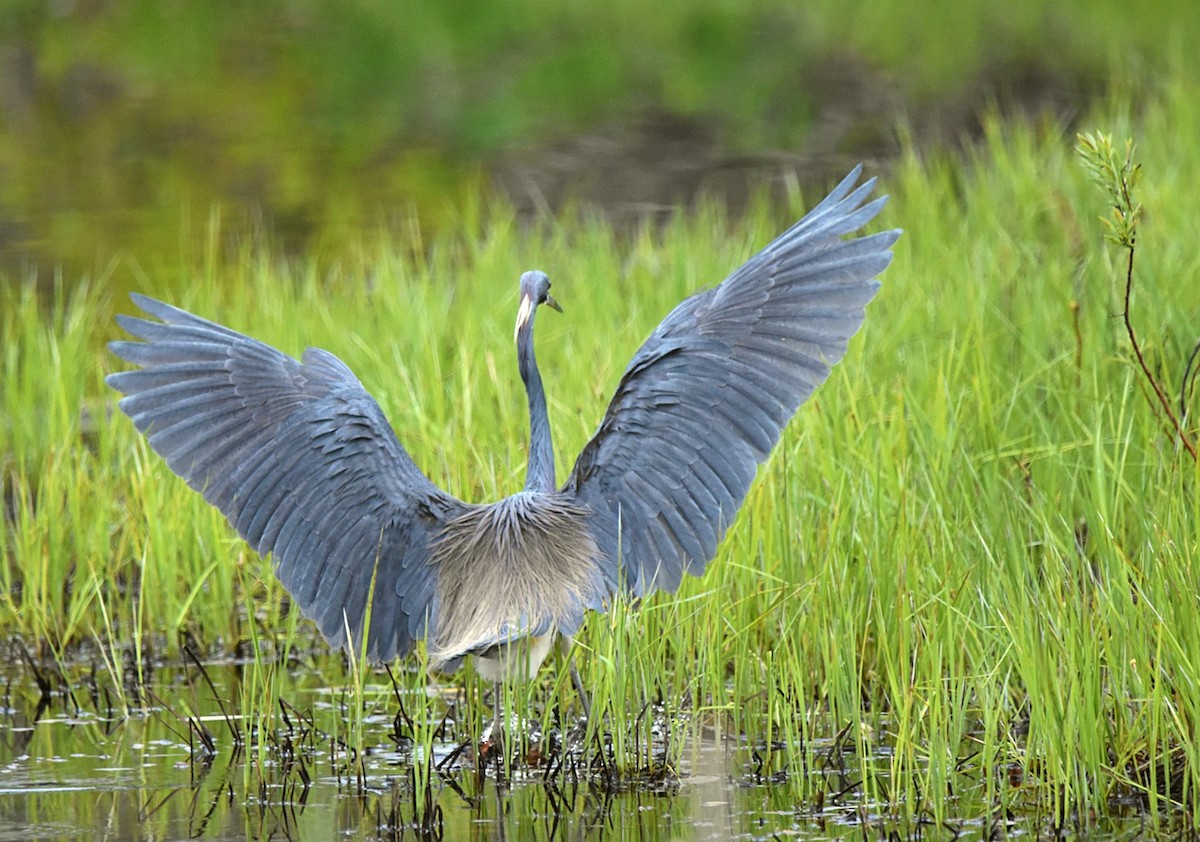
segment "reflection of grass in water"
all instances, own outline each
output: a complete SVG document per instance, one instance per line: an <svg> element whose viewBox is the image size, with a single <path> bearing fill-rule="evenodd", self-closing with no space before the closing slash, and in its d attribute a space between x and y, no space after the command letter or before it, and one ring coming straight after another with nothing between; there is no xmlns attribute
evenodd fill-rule
<svg viewBox="0 0 1200 842"><path fill-rule="evenodd" d="M592 617L580 637L579 664L625 773L661 760L650 706L661 697L670 715L748 739L757 758L748 772L776 782L792 804L864 802L901 814L963 819L951 794L976 786L976 803L1070 822L1083 807L1105 812L1111 798L1130 798L1160 810L1200 789L1200 718L1194 466L1174 452L1127 358L1111 252L1101 242L1097 201L1066 143L1028 128L991 126L985 143L965 162L905 160L885 185L895 196L881 224L907 228L861 340L792 426L707 575L632 612ZM651 327L686 293L718 278L782 225L762 209L735 223L710 208L631 237L616 237L603 221L569 221L520 231L502 208L490 208L422 244L418 261L383 246L358 256L368 273L317 271L251 255L176 300L297 354L308 343L336 351L379 398L417 462L440 484L469 499L495 498L521 485L527 420L510 335L517 274L534 265L549 271L567 314L539 320L539 347L563 471L593 429L626 360ZM122 417L109 418L101 378L112 363L102 348L116 303L95 285L44 304L10 289L0 303L4 345L0 438L8 518L1 550L0 629L63 659L96 635L116 653L136 633L147 658L173 657L182 630L219 649L254 640L255 666L238 704L264 728L278 727L278 652L304 649L309 638L263 562L248 552L216 514L165 469ZM1181 174L1199 168L1200 114L1190 82L1176 84L1143 108L1135 129L1117 113L1096 121L1145 150L1136 315L1150 365L1177 375L1194 341L1196 190ZM572 716L570 683L550 667L513 697L538 715ZM391 714L391 691L333 669L328 681L356 696L343 710ZM409 714L428 728L446 711L418 673L400 672ZM354 743L354 714L323 726ZM677 763L686 726L678 725L665 759ZM469 700L471 730L489 713Z"/></svg>

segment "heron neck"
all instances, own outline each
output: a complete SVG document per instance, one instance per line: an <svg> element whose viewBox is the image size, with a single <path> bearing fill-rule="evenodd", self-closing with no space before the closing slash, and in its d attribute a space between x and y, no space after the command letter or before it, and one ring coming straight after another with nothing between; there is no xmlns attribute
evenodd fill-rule
<svg viewBox="0 0 1200 842"><path fill-rule="evenodd" d="M550 492L554 490L555 478L555 467L551 432L548 417L546 400L533 346L532 318L517 336L519 371L526 387L530 419L530 440L525 489L531 491Z"/></svg>

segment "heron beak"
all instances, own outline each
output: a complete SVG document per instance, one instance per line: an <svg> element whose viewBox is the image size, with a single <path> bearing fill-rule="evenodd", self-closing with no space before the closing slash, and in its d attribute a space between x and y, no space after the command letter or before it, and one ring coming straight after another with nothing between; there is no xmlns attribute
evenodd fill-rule
<svg viewBox="0 0 1200 842"><path fill-rule="evenodd" d="M558 312L562 314L563 310L559 304L551 295L547 295L545 302L546 305Z"/></svg>
<svg viewBox="0 0 1200 842"><path fill-rule="evenodd" d="M520 332L529 322L535 308L531 297L527 294L522 294L519 306L514 332L514 342Z"/></svg>

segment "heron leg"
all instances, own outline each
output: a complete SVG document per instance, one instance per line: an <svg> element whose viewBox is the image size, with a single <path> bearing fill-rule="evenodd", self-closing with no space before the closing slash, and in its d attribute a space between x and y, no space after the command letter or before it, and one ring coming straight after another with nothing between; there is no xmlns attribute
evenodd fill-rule
<svg viewBox="0 0 1200 842"><path fill-rule="evenodd" d="M575 665L571 638L565 636L558 639L558 643L562 652L567 659L569 671L573 685L578 695L585 719L591 719L591 708L590 699L582 680Z"/></svg>
<svg viewBox="0 0 1200 842"><path fill-rule="evenodd" d="M501 774L502 768L501 762L505 749L504 745L505 739L503 722L502 699L503 688L501 681L497 680L494 684L493 720L490 734L490 738L496 754L497 774Z"/></svg>
<svg viewBox="0 0 1200 842"><path fill-rule="evenodd" d="M591 706L589 697L575 664L573 654L569 658L569 669L572 681L580 700L585 719L591 720Z"/></svg>

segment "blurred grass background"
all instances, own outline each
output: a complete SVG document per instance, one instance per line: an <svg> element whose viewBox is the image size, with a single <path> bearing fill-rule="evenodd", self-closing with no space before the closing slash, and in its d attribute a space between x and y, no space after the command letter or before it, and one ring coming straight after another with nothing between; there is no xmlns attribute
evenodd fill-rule
<svg viewBox="0 0 1200 842"><path fill-rule="evenodd" d="M393 235L416 220L428 230L454 224L463 204L480 192L501 194L529 213L583 199L613 218L629 219L710 193L741 207L753 190L794 172L803 184L824 184L857 160L894 160L906 136L920 149L972 142L989 110L1048 116L1068 127L1095 99L1116 94L1134 103L1170 73L1196 77L1200 61L1185 39L1200 28L1198 4L1156 0L1134 5L1108 0L985 0L948 6L928 0L910 4L707 0L655 2L412 2L305 0L264 3L133 0L6 0L0 19L0 270L12 278L101 277L124 288L144 283L141 272L182 284L209 248L213 208L221 209L221 254L236 254L235 240L251 238L283 254L335 262L351 255L362 237Z"/></svg>

